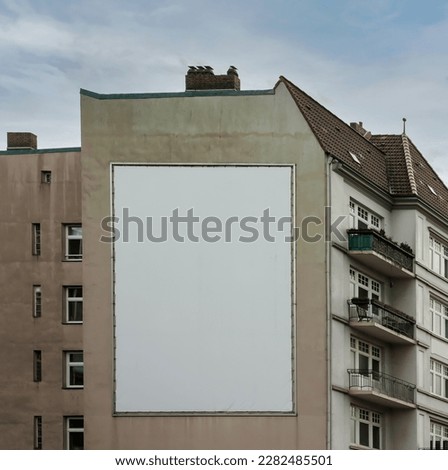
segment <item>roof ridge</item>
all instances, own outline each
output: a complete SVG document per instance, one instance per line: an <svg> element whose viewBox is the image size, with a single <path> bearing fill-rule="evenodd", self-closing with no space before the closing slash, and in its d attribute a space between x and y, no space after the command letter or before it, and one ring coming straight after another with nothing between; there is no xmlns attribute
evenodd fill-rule
<svg viewBox="0 0 448 470"><path fill-rule="evenodd" d="M407 135L403 133L401 137L402 137L402 141L405 159L405 163L407 172L409 179L411 190L413 194L418 195L417 187L414 172L412 165L412 156L411 158L409 143Z"/></svg>

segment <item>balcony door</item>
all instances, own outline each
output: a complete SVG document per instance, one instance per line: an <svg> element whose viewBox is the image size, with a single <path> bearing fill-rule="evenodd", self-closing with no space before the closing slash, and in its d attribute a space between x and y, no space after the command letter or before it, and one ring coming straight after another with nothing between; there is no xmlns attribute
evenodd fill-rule
<svg viewBox="0 0 448 470"><path fill-rule="evenodd" d="M358 371L358 375L357 379L361 388L368 387L378 388L379 384L381 369L381 350L379 347L359 339L352 336L350 339L351 344L352 368Z"/></svg>
<svg viewBox="0 0 448 470"><path fill-rule="evenodd" d="M367 300L374 300L381 301L382 293L382 288L381 283L351 268L350 271L350 298L366 299L366 303L365 308L367 317L378 317L379 314L378 307Z"/></svg>
<svg viewBox="0 0 448 470"><path fill-rule="evenodd" d="M379 231L382 227L382 218L368 209L351 200L349 204L350 228L359 230L372 229Z"/></svg>

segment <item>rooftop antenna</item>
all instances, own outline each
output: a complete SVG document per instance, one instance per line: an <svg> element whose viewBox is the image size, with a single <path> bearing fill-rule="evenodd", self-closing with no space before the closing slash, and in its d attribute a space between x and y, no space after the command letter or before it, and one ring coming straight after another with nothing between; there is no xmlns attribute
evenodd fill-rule
<svg viewBox="0 0 448 470"><path fill-rule="evenodd" d="M402 119L403 123L403 135L407 134L406 133L406 123L407 119L403 117Z"/></svg>

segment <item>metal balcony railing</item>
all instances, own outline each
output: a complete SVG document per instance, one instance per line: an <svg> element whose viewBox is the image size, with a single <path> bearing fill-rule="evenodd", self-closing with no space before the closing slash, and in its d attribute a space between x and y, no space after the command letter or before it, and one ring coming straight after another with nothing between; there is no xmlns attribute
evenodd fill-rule
<svg viewBox="0 0 448 470"><path fill-rule="evenodd" d="M413 404L415 403L415 393L416 387L415 385L387 374L376 371L364 369L349 369L349 387L361 390L371 390L380 393L389 397Z"/></svg>
<svg viewBox="0 0 448 470"><path fill-rule="evenodd" d="M399 246L383 236L377 231L369 229L351 229L347 231L349 239L349 251L373 251L383 256L394 263L411 272L413 272L413 267L414 255L404 250Z"/></svg>
<svg viewBox="0 0 448 470"><path fill-rule="evenodd" d="M413 318L400 311L377 300L365 298L354 298L348 301L349 305L349 316L350 320L354 320L370 322L376 322L387 328L414 340L415 321Z"/></svg>

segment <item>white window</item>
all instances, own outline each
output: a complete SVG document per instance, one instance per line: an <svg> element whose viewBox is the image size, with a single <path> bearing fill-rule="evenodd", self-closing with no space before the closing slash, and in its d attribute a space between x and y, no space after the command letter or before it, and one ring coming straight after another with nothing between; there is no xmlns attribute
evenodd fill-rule
<svg viewBox="0 0 448 470"><path fill-rule="evenodd" d="M430 391L434 394L448 399L448 366L432 359L430 361L430 368L431 384Z"/></svg>
<svg viewBox="0 0 448 470"><path fill-rule="evenodd" d="M430 302L430 310L432 323L431 328L434 333L443 337L448 338L448 305L445 304L431 297Z"/></svg>
<svg viewBox="0 0 448 470"><path fill-rule="evenodd" d="M42 299L41 286L39 285L34 285L33 288L33 318L37 318L41 317L42 313Z"/></svg>
<svg viewBox="0 0 448 470"><path fill-rule="evenodd" d="M34 449L37 450L41 450L42 448L42 416L34 416Z"/></svg>
<svg viewBox="0 0 448 470"><path fill-rule="evenodd" d="M382 296L381 293L381 283L359 272L352 268L350 268L350 294L351 298L364 298L369 299L380 300Z"/></svg>
<svg viewBox="0 0 448 470"><path fill-rule="evenodd" d="M350 228L361 229L370 229L370 228L378 230L382 229L382 220L380 217L369 210L351 200L349 204L350 214Z"/></svg>
<svg viewBox="0 0 448 470"><path fill-rule="evenodd" d="M430 422L430 449L439 450L448 450L448 426L433 422Z"/></svg>
<svg viewBox="0 0 448 470"><path fill-rule="evenodd" d="M66 434L65 441L65 446L67 450L84 450L84 418L81 416L75 416L71 417L65 417L65 428Z"/></svg>
<svg viewBox="0 0 448 470"><path fill-rule="evenodd" d="M368 448L377 449L381 449L381 440L382 418L381 414L376 412L357 407L352 405L351 408L351 444L361 446Z"/></svg>
<svg viewBox="0 0 448 470"><path fill-rule="evenodd" d="M352 336L350 339L350 345L352 360L352 368L358 370L360 374L367 375L371 375L375 379L378 375L381 369L381 349L377 346L359 339Z"/></svg>
<svg viewBox="0 0 448 470"><path fill-rule="evenodd" d="M33 223L32 226L32 254L35 256L40 256L41 252L41 228L40 223Z"/></svg>
<svg viewBox="0 0 448 470"><path fill-rule="evenodd" d="M83 388L84 384L84 374L83 351L70 351L65 353L65 370L66 374L65 381L65 386L68 388Z"/></svg>
<svg viewBox="0 0 448 470"><path fill-rule="evenodd" d="M83 291L82 286L66 286L65 289L65 323L82 323L83 319Z"/></svg>
<svg viewBox="0 0 448 470"><path fill-rule="evenodd" d="M447 278L448 278L448 246L447 246L438 240L430 236L429 243L429 251L430 257L429 261L431 269L438 274Z"/></svg>
<svg viewBox="0 0 448 470"><path fill-rule="evenodd" d="M82 225L65 225L65 260L82 260Z"/></svg>

